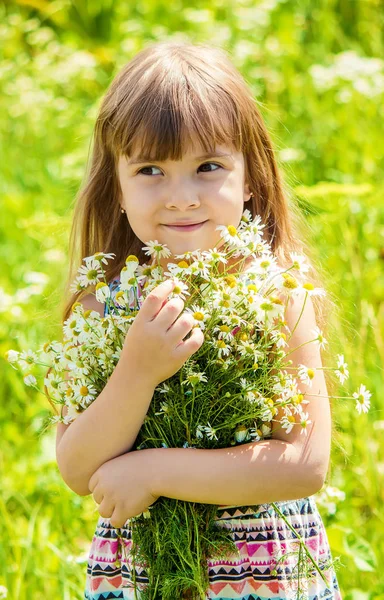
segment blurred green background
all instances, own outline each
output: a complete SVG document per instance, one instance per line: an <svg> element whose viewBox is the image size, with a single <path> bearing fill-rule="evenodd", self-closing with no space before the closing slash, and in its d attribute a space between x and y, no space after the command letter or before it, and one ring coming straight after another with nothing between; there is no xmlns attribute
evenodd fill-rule
<svg viewBox="0 0 384 600"><path fill-rule="evenodd" d="M333 417L337 429L328 481L317 497L334 556L340 556L339 580L344 600L383 600L384 531L383 506L384 453L382 441L384 429L382 369L384 354L384 265L383 178L384 5L382 0L266 0L262 1L196 0L193 6L183 0L134 3L108 0L26 0L0 4L0 121L1 153L0 168L1 204L0 245L3 267L0 271L1 437L0 460L0 585L11 600L83 599L87 554L98 517L92 497L78 497L63 483L55 462L54 431L40 436L49 408L45 398L24 385L20 373L12 369L2 357L8 349L37 349L44 341L60 338L60 308L67 267L67 244L74 198L84 174L94 120L101 97L117 71L148 42L167 38L219 44L227 50L252 89L272 136L281 169L309 223L313 250L325 275L327 287L338 298L341 318L334 324L333 351L343 353L351 371L350 393L363 382L372 393L370 413L359 416L352 401L333 401Z"/></svg>

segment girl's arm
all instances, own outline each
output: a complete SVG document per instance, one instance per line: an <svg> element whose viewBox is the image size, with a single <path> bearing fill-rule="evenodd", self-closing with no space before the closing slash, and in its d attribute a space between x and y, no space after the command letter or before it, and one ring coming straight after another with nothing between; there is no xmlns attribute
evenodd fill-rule
<svg viewBox="0 0 384 600"><path fill-rule="evenodd" d="M149 382L149 378L141 377L129 367L129 362L122 353L120 359L105 387L92 404L69 425L57 423L56 458L60 472L67 485L76 493L82 496L90 494L88 483L94 472L105 462L130 451L140 429L152 399L155 387ZM90 294L82 300L84 307L98 311L102 316L100 303Z"/></svg>
<svg viewBox="0 0 384 600"><path fill-rule="evenodd" d="M300 498L316 493L323 485L328 469L331 439L331 416L325 378L322 370L316 370L311 387L300 383L299 388L302 393L315 394L320 397L304 396L311 402L303 407L312 422L307 425L307 436L299 423L287 434L276 421L272 422L272 439L229 448L209 450L186 448L163 448L153 453L154 468L153 493L157 496L163 496L193 502L232 505L259 504ZM311 331L316 325L315 315L311 299L308 295L301 318L289 342L287 352L314 338ZM294 367L301 363L308 367L315 369L322 366L319 345L310 343L289 354ZM287 308L285 318L289 328L293 330L301 312L305 295L292 298ZM283 412L275 416L280 419Z"/></svg>

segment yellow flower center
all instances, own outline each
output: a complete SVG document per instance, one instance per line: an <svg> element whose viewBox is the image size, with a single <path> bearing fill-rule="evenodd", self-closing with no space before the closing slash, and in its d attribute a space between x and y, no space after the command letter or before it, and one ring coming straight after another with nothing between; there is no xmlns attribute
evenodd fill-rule
<svg viewBox="0 0 384 600"><path fill-rule="evenodd" d="M231 330L230 329L229 326L225 325L222 325L219 327L220 331L227 333Z"/></svg>
<svg viewBox="0 0 384 600"><path fill-rule="evenodd" d="M254 284L248 284L248 286L247 287L249 291L254 291L256 294L258 290L257 291L257 286Z"/></svg>
<svg viewBox="0 0 384 600"><path fill-rule="evenodd" d="M189 266L187 262L185 261L179 261L181 262L177 263L178 267L181 268L188 268Z"/></svg>
<svg viewBox="0 0 384 600"><path fill-rule="evenodd" d="M126 259L126 265L129 262L135 262L139 263L139 259L134 255L129 255Z"/></svg>
<svg viewBox="0 0 384 600"><path fill-rule="evenodd" d="M265 311L269 311L273 308L271 304L267 302L263 302L262 304L261 302L260 308Z"/></svg>
<svg viewBox="0 0 384 600"><path fill-rule="evenodd" d="M289 289L294 289L298 287L298 284L296 279L290 275L286 273L285 273L282 275L285 281L284 280L283 286Z"/></svg>
<svg viewBox="0 0 384 600"><path fill-rule="evenodd" d="M314 288L313 284L312 284L308 282L304 284L303 283L303 288L310 291L314 290Z"/></svg>
<svg viewBox="0 0 384 600"><path fill-rule="evenodd" d="M81 386L79 392L81 396L87 396L88 394L88 390L87 386Z"/></svg>
<svg viewBox="0 0 384 600"><path fill-rule="evenodd" d="M101 282L97 283L97 284L95 288L96 290L100 289L104 287L107 287L106 283L102 282Z"/></svg>
<svg viewBox="0 0 384 600"><path fill-rule="evenodd" d="M194 312L193 316L195 320L199 321L203 321L204 319L204 314L202 312L196 311L198 312Z"/></svg>
<svg viewBox="0 0 384 600"><path fill-rule="evenodd" d="M226 348L226 345L224 341L220 340L217 341L217 346L218 348L222 348L222 349Z"/></svg>
<svg viewBox="0 0 384 600"><path fill-rule="evenodd" d="M235 237L237 233L237 228L231 225L227 227L227 229L228 233L233 237Z"/></svg>

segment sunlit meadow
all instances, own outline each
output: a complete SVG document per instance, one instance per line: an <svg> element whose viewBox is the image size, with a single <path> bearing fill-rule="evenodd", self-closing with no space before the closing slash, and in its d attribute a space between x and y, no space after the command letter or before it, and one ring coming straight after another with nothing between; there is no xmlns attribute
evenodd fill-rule
<svg viewBox="0 0 384 600"><path fill-rule="evenodd" d="M309 2L222 0L168 3L154 0L143 4L58 0L54 2L10 2L0 6L0 80L1 190L0 351L2 357L9 348L33 348L60 335L60 312L67 257L67 243L74 197L84 174L94 117L101 97L116 71L149 41L174 38L210 42L226 48L252 88L273 137L277 156L292 196L307 217L314 262L321 271L325 286L340 307L331 316L333 354L342 353L351 370L350 390L362 382L372 391L371 410L358 416L352 403L333 400L334 443L327 483L316 496L334 556L340 556L338 575L344 600L384 600L384 582L378 566L384 565L384 520L380 509L384 501L383 398L382 369L384 354L384 246L382 137L384 77L383 14L375 0L321 0L315 4ZM82 600L87 556L98 515L92 497L78 497L63 483L55 461L54 432L39 436L49 408L44 398L25 386L19 374L1 358L0 539L0 597L16 600L47 599Z"/></svg>

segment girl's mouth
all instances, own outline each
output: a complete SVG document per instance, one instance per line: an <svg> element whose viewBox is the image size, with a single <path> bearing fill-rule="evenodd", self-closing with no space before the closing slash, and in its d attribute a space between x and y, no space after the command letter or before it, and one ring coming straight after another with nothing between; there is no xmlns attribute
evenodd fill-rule
<svg viewBox="0 0 384 600"><path fill-rule="evenodd" d="M176 225L164 225L167 227L173 230L182 232L193 231L198 229L202 227L207 221L203 221L205 222L198 223L194 225L174 226Z"/></svg>

